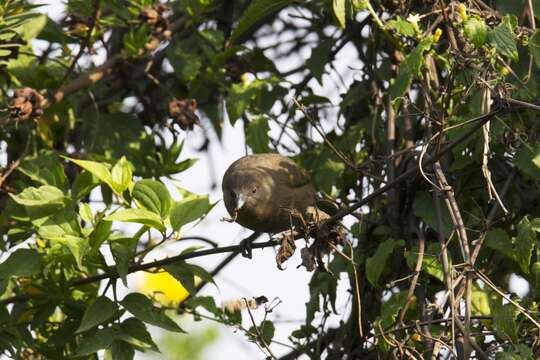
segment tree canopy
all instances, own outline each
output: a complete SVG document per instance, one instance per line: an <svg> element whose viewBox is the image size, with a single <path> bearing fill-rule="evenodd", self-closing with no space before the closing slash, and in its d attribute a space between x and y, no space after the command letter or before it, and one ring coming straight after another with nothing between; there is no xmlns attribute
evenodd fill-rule
<svg viewBox="0 0 540 360"><path fill-rule="evenodd" d="M171 312L212 319L241 330L268 358L295 359L303 354L312 359L451 358L534 359L540 357L540 245L540 152L539 137L540 33L535 27L540 1L475 0L463 1L433 0L168 0L66 0L62 19L54 21L39 6L24 0L4 0L0 5L0 252L0 351L7 356L26 359L97 358L103 349L108 359L132 359L136 351L158 351L146 325L183 333L181 324L171 319ZM221 247L203 238L205 249L186 246L179 255L148 262L147 254L171 241L182 242L182 228L204 217L215 205L208 196L181 189L173 195L163 180L178 178L197 161L184 155L183 146L196 131L206 139L199 152L207 151L209 142L223 140L223 124L242 122L249 153L277 152L289 156L307 170L319 194L337 207L329 222L310 224L316 232L296 229L305 247L288 235L253 244L255 248L278 247L278 264L299 250L304 266L295 271L312 271L304 323L289 336L291 352L277 357L273 343L272 308L265 298L244 299L223 308L211 297L197 293L243 250L240 245ZM168 304L136 291L119 298L115 289L131 272L166 271L183 285L189 296L178 304ZM189 260L217 253L228 254L215 269L205 269ZM347 296L348 310L338 326L331 325L337 296ZM330 239L317 235L336 222L343 222L346 236ZM260 324L253 320L251 311L263 305L268 316ZM518 297L510 280L518 276L527 283ZM345 285L346 295L336 291Z"/></svg>

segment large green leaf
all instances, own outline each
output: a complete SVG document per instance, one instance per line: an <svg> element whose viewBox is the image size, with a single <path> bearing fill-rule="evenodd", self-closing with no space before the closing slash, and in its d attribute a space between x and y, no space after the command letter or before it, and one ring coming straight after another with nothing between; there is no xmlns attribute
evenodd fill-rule
<svg viewBox="0 0 540 360"><path fill-rule="evenodd" d="M265 153L269 151L269 138L268 133L270 129L269 126L267 117L261 115L252 117L250 121L247 125L246 132L246 142L250 147L254 153Z"/></svg>
<svg viewBox="0 0 540 360"><path fill-rule="evenodd" d="M540 180L540 144L538 142L532 146L527 144L523 144L517 151L514 157L514 163L518 168L521 172L532 178L536 180Z"/></svg>
<svg viewBox="0 0 540 360"><path fill-rule="evenodd" d="M110 348L106 353L105 360L130 360L134 358L135 352L134 347L129 344L123 341L115 340L112 344Z"/></svg>
<svg viewBox="0 0 540 360"><path fill-rule="evenodd" d="M438 223L436 213L434 210L432 197L426 193L420 193L415 198L413 207L415 215L420 218L430 227L434 230L438 232ZM442 226L444 235L447 239L449 237L453 229L453 225L450 214L447 207L445 205L441 200Z"/></svg>
<svg viewBox="0 0 540 360"><path fill-rule="evenodd" d="M529 45L529 51L533 58L537 67L540 67L540 30L536 30L534 34L530 37L528 47Z"/></svg>
<svg viewBox="0 0 540 360"><path fill-rule="evenodd" d="M530 263L533 249L537 243L537 237L535 231L533 231L531 224L527 217L525 217L518 223L517 228L518 231L515 243L515 258L521 269L527 275L529 272Z"/></svg>
<svg viewBox="0 0 540 360"><path fill-rule="evenodd" d="M506 23L501 23L494 28L488 32L488 37L489 41L493 44L498 53L509 58L514 61L518 61L519 57L517 49L516 41L515 36Z"/></svg>
<svg viewBox="0 0 540 360"><path fill-rule="evenodd" d="M65 157L70 161L76 164L90 173L102 182L108 185L112 190L116 192L116 187L112 177L109 164L94 161L74 159L69 158Z"/></svg>
<svg viewBox="0 0 540 360"><path fill-rule="evenodd" d="M37 251L30 249L18 249L11 254L4 262L0 264L0 280L5 280L12 276L30 276L39 272L42 264L42 256Z"/></svg>
<svg viewBox="0 0 540 360"><path fill-rule="evenodd" d="M162 309L155 307L147 297L138 293L130 293L121 302L122 306L137 318L149 324L157 326L170 331L179 332L184 332L173 320L166 315Z"/></svg>
<svg viewBox="0 0 540 360"><path fill-rule="evenodd" d="M142 224L156 229L160 231L164 231L165 227L163 223L161 218L156 213L143 209L121 209L103 219L109 221L129 222Z"/></svg>
<svg viewBox="0 0 540 360"><path fill-rule="evenodd" d="M43 185L50 185L58 188L66 192L68 184L60 158L54 152L45 151L36 156L25 157L17 169L33 180Z"/></svg>
<svg viewBox="0 0 540 360"><path fill-rule="evenodd" d="M139 319L131 317L124 320L120 325L120 331L118 335L118 339L121 339L137 347L150 349L155 351L159 351L156 345L153 341L151 335L146 328L146 325Z"/></svg>
<svg viewBox="0 0 540 360"><path fill-rule="evenodd" d="M265 344L269 344L273 338L275 333L275 328L274 323L268 320L264 320L258 325L256 330L255 326L250 327L248 331L252 340L262 343L263 340ZM260 334L262 339L258 338L259 337L252 334L257 334L257 329Z"/></svg>
<svg viewBox="0 0 540 360"><path fill-rule="evenodd" d="M209 201L208 196L195 195L191 195L176 203L173 206L170 213L170 221L172 226L175 231L179 231L183 225L199 219L210 211L216 203L212 204Z"/></svg>
<svg viewBox="0 0 540 360"><path fill-rule="evenodd" d="M76 351L75 356L81 356L93 354L102 349L106 349L111 345L115 338L115 331L111 328L104 328L92 334L87 335L80 340L80 344Z"/></svg>
<svg viewBox="0 0 540 360"><path fill-rule="evenodd" d="M493 295L490 299L490 307L491 313L493 317L494 326L500 336L507 338L508 337L514 341L517 341L517 325L516 320L517 314L517 310L513 305L508 303L504 304L502 299L497 295Z"/></svg>
<svg viewBox="0 0 540 360"><path fill-rule="evenodd" d="M187 263L183 261L179 261L172 264L164 266L164 269L182 284L187 291L191 294L196 294L195 275L205 281L213 283L213 279L211 275L206 270L199 266Z"/></svg>
<svg viewBox="0 0 540 360"><path fill-rule="evenodd" d="M487 38L487 33L488 29L484 21L479 19L475 17L471 17L465 21L464 26L464 33L468 40L472 42L476 46L474 47L480 48L485 42Z"/></svg>
<svg viewBox="0 0 540 360"><path fill-rule="evenodd" d="M273 14L288 5L294 2L294 0L253 0L247 9L242 13L238 25L234 30L230 38L230 43L234 43L238 38L246 32L254 25L265 17Z"/></svg>
<svg viewBox="0 0 540 360"><path fill-rule="evenodd" d="M116 193L121 193L127 189L128 189L132 182L132 171L133 165L127 160L125 156L121 156L123 157L112 167L111 174L113 186Z"/></svg>
<svg viewBox="0 0 540 360"><path fill-rule="evenodd" d="M159 215L162 219L167 217L171 208L172 200L166 187L161 182L150 179L144 179L137 182L134 187L132 193L133 198L144 208L154 213Z"/></svg>
<svg viewBox="0 0 540 360"><path fill-rule="evenodd" d="M373 256L367 259L365 268L368 281L375 287L379 287L378 281L384 269L388 267L387 262L396 247L404 246L404 241L402 240L387 239L383 242L379 244Z"/></svg>
<svg viewBox="0 0 540 360"><path fill-rule="evenodd" d="M330 39L319 42L316 47L312 49L310 58L306 60L306 65L318 82L322 85L322 77L324 73L325 66L326 66L330 57L330 53L335 41Z"/></svg>
<svg viewBox="0 0 540 360"><path fill-rule="evenodd" d="M345 0L333 0L332 3L332 7L333 13L338 22L339 26L344 29L346 26L346 5L347 1Z"/></svg>
<svg viewBox="0 0 540 360"><path fill-rule="evenodd" d="M119 237L121 238L114 238L109 240L109 244L113 257L115 261L117 270L120 277L125 285L127 287L127 277L128 271L132 261L134 255L136 251L136 247L138 242L138 238Z"/></svg>
<svg viewBox="0 0 540 360"><path fill-rule="evenodd" d="M100 296L86 308L85 312L82 318L81 323L76 333L80 333L88 330L93 328L98 325L111 318L117 313L118 309L117 305L105 296Z"/></svg>
<svg viewBox="0 0 540 360"><path fill-rule="evenodd" d="M71 192L73 200L78 200L89 194L92 190L100 184L99 179L92 175L92 173L87 171L82 171L84 172L79 173L75 179L72 186Z"/></svg>
<svg viewBox="0 0 540 360"><path fill-rule="evenodd" d="M35 207L55 205L64 205L64 194L61 190L56 187L47 185L44 185L38 188L33 187L29 187L25 188L22 192L16 195L10 194L14 201L21 205L29 207Z"/></svg>

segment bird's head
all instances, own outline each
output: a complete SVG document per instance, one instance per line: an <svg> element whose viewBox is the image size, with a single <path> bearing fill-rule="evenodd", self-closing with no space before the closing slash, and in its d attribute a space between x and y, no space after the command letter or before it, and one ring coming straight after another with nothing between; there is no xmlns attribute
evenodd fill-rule
<svg viewBox="0 0 540 360"><path fill-rule="evenodd" d="M259 199L259 189L260 187L257 181L248 176L246 176L233 178L228 184L224 184L224 199L229 211L237 212L241 211L245 208L249 208L251 205L255 205Z"/></svg>

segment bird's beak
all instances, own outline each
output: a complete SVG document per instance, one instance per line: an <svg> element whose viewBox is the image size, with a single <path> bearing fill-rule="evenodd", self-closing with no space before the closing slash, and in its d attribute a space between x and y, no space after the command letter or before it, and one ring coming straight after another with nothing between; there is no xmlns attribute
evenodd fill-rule
<svg viewBox="0 0 540 360"><path fill-rule="evenodd" d="M242 209L245 204L247 200L247 198L246 196L242 194L238 194L236 200L236 206L235 210L238 211Z"/></svg>

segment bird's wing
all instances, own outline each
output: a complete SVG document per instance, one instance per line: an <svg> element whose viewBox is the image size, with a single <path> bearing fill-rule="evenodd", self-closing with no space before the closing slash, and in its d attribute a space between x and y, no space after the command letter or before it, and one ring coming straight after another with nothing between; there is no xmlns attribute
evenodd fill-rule
<svg viewBox="0 0 540 360"><path fill-rule="evenodd" d="M300 167L293 161L285 157L280 164L283 169L286 169L287 177L287 182L288 186L296 188L297 187L301 187L305 185L310 184L310 179L306 171Z"/></svg>

